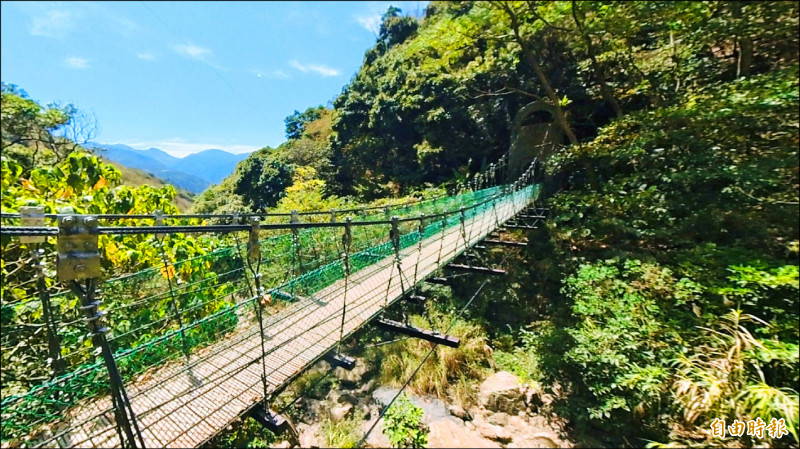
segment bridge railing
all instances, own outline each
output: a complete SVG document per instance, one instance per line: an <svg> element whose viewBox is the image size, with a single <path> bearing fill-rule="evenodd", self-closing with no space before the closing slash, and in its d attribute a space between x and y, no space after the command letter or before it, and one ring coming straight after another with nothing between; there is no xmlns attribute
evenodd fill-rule
<svg viewBox="0 0 800 449"><path fill-rule="evenodd" d="M514 184L463 191L457 195L377 210L342 219L328 211L313 214L288 216L290 223L269 222L277 217L257 215L203 217L221 224L192 224L199 216L141 216L133 220L153 220L153 225L99 226L98 220L121 221L121 217L56 214L42 218L58 221L60 227L34 226L3 226L2 237L37 237L40 241L18 246L17 251L30 250L28 270L33 280L9 288L4 281L2 304L3 319L2 348L3 352L2 439L4 446L34 445L63 446L144 445L136 414L130 404L156 387L147 381L158 369L191 373L205 357L204 349L227 337L230 346L257 333L262 337L261 363L267 351L263 341L264 329L288 302L313 301L313 294L337 281L357 276L360 270L429 238L439 235L504 200L514 200L533 179L532 168ZM86 424L104 418L115 431L111 435L85 430ZM152 262L149 268L115 276L145 257ZM262 400L277 386L267 384L267 366L263 368ZM4 220L22 220L22 215L4 214ZM337 221L309 221L327 214ZM99 271L87 257L101 257ZM345 317L343 313L340 338L344 338ZM224 372L219 381L238 374ZM87 232L74 233L76 223ZM65 241L80 248L64 248ZM217 344L215 352L226 350Z"/></svg>

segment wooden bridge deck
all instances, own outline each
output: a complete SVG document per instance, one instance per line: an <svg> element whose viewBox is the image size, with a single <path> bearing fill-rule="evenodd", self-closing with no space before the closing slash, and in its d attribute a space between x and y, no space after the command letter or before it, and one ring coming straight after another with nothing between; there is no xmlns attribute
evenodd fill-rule
<svg viewBox="0 0 800 449"><path fill-rule="evenodd" d="M278 313L264 318L268 380L271 391L290 381L335 347L339 341L343 301L346 301L344 332L347 336L366 324L390 304L400 299L413 281L415 265L419 262L417 281L430 276L440 267L496 229L496 221L503 223L527 206L527 198L519 194L517 201L499 200L495 212L491 208L465 221L468 244L463 240L460 224L423 240L421 253L416 243L401 252L402 285L393 257L387 257L351 275L345 299L343 279L309 297L290 304ZM222 340L191 355L190 359L171 362L125 386L146 447L196 447L227 426L262 397L262 365L258 322L249 321ZM65 419L51 428L48 437L40 438L34 444L47 447L118 447L120 443L113 422L113 410L110 396L89 402L65 414Z"/></svg>

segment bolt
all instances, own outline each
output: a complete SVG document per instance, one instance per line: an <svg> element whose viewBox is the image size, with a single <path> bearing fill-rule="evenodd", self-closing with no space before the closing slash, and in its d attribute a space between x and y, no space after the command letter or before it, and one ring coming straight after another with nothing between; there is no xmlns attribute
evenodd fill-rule
<svg viewBox="0 0 800 449"><path fill-rule="evenodd" d="M63 217L62 222L61 222L63 227L72 227L75 223L75 218L72 216L66 216L68 217Z"/></svg>
<svg viewBox="0 0 800 449"><path fill-rule="evenodd" d="M78 264L74 266L74 270L79 273L81 273L85 272L87 268L86 265L82 264Z"/></svg>
<svg viewBox="0 0 800 449"><path fill-rule="evenodd" d="M65 242L64 245L64 249L67 251L71 251L73 248L74 250L74 244L70 242Z"/></svg>
<svg viewBox="0 0 800 449"><path fill-rule="evenodd" d="M98 226L97 218L93 216L89 216L84 218L84 224L85 226L90 228L94 228Z"/></svg>
<svg viewBox="0 0 800 449"><path fill-rule="evenodd" d="M94 249L94 243L92 242L85 242L84 244L84 248L88 250L90 250Z"/></svg>

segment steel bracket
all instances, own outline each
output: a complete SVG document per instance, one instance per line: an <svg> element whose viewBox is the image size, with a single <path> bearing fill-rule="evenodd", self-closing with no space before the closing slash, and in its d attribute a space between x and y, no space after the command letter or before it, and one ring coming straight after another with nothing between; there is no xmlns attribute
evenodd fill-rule
<svg viewBox="0 0 800 449"><path fill-rule="evenodd" d="M58 218L59 232L57 246L57 269L59 281L67 281L99 277L101 273L100 254L98 243L98 219L93 216L82 216L69 215Z"/></svg>

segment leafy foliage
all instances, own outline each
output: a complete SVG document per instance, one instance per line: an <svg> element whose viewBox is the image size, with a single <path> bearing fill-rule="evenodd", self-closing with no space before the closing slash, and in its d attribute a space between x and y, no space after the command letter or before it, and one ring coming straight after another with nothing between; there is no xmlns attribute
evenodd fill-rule
<svg viewBox="0 0 800 449"><path fill-rule="evenodd" d="M428 429L422 422L423 410L412 403L405 394L401 394L394 402L384 416L384 432L388 437L394 448L395 447L423 448L427 446L428 438Z"/></svg>
<svg viewBox="0 0 800 449"><path fill-rule="evenodd" d="M307 123L317 120L321 117L321 111L326 110L322 105L315 107L311 107L300 113L299 111L295 110L293 114L285 118L286 134L287 139L293 140L302 137L305 132Z"/></svg>

